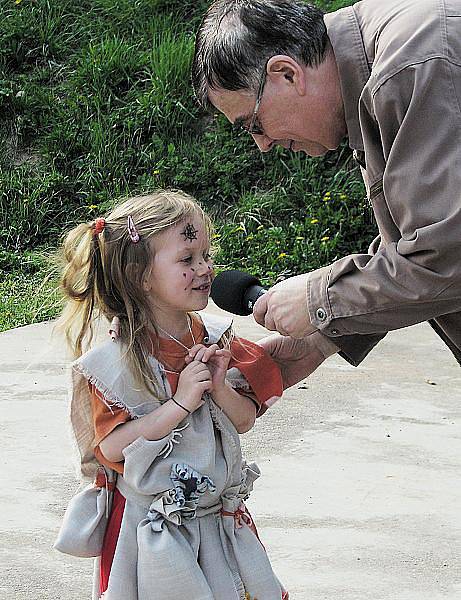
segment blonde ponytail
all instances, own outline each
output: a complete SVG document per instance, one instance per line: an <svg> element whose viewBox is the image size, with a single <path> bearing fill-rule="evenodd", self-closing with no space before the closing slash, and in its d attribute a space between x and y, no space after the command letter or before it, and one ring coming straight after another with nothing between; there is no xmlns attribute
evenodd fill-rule
<svg viewBox="0 0 461 600"><path fill-rule="evenodd" d="M58 326L64 332L66 339L72 350L75 357L80 356L84 350L83 346L85 338L89 345L92 339L95 304L95 243L93 237L93 224L84 223L79 225L68 233L64 242L63 250L64 266L61 279L61 286L64 296L68 299Z"/></svg>

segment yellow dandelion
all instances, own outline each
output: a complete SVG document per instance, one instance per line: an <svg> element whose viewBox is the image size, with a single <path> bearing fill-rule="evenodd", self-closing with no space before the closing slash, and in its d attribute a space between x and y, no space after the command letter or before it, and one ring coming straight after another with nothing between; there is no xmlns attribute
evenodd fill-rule
<svg viewBox="0 0 461 600"><path fill-rule="evenodd" d="M94 204L92 204L88 206L89 211L90 210L94 210L98 208L98 206Z"/></svg>
<svg viewBox="0 0 461 600"><path fill-rule="evenodd" d="M287 255L287 253L283 252L278 255L278 259L282 259L286 257Z"/></svg>
<svg viewBox="0 0 461 600"><path fill-rule="evenodd" d="M313 224L315 224L319 222L318 219L314 218L315 219L311 219L310 223Z"/></svg>
<svg viewBox="0 0 461 600"><path fill-rule="evenodd" d="M321 241L324 242L328 241L330 238L329 236L324 236L325 237L321 238Z"/></svg>
<svg viewBox="0 0 461 600"><path fill-rule="evenodd" d="M347 195L345 194L341 194L340 197L341 200L345 200L347 199Z"/></svg>
<svg viewBox="0 0 461 600"><path fill-rule="evenodd" d="M154 175L158 175L160 172L160 170L154 170L153 173Z"/></svg>

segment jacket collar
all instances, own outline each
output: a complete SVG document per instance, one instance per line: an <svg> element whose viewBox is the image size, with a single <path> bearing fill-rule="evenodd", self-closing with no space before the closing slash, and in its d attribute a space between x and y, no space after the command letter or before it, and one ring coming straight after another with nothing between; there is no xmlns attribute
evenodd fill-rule
<svg viewBox="0 0 461 600"><path fill-rule="evenodd" d="M357 150L364 150L359 118L359 100L363 89L370 76L370 71L357 18L353 7L347 7L325 15L324 19L329 39L332 45L337 63L344 106L346 123L350 147Z"/></svg>

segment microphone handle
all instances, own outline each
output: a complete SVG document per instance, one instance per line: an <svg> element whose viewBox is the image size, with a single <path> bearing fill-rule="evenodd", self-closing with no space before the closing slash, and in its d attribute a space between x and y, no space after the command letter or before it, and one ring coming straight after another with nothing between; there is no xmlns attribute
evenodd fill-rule
<svg viewBox="0 0 461 600"><path fill-rule="evenodd" d="M259 297L266 293L266 289L259 285L252 285L246 289L243 298L243 305L248 315L252 313L254 305Z"/></svg>

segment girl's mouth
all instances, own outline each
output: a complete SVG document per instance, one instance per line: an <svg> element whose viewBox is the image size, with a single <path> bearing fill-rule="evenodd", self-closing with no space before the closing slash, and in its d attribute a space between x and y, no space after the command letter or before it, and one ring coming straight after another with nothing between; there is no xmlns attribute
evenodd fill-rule
<svg viewBox="0 0 461 600"><path fill-rule="evenodd" d="M211 286L212 285L208 282L196 287L191 288L195 291L203 292L204 293L208 293L210 290Z"/></svg>

